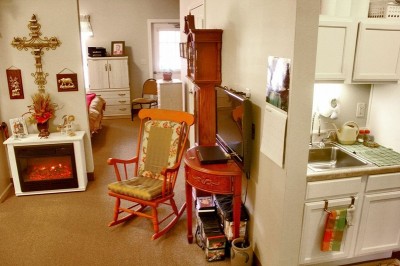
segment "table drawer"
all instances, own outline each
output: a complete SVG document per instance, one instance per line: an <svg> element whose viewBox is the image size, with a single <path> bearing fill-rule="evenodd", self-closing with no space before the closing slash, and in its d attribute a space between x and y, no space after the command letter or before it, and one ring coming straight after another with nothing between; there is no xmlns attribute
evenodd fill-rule
<svg viewBox="0 0 400 266"><path fill-rule="evenodd" d="M368 177L367 185L366 190L367 192L376 190L389 189L399 189L400 187L400 173L389 173L391 174L372 175Z"/></svg>
<svg viewBox="0 0 400 266"><path fill-rule="evenodd" d="M204 173L191 169L188 166L186 169L187 178L187 182L194 187L198 189L213 193L220 194L229 194L233 193L233 176L229 176L213 175Z"/></svg>
<svg viewBox="0 0 400 266"><path fill-rule="evenodd" d="M130 93L129 90L118 90L114 91L94 91L97 95L102 97L103 98L127 98L129 101L130 97Z"/></svg>
<svg viewBox="0 0 400 266"><path fill-rule="evenodd" d="M345 196L358 194L361 190L361 177L355 177L353 178L347 178L330 180L313 182L309 182L307 185L306 196L306 200L318 198L324 198L340 196Z"/></svg>
<svg viewBox="0 0 400 266"><path fill-rule="evenodd" d="M106 106L115 105L130 105L130 99L128 98L124 98L120 97L122 98L104 98L106 102Z"/></svg>
<svg viewBox="0 0 400 266"><path fill-rule="evenodd" d="M110 105L106 104L106 106L104 114L105 116L120 115L130 115L130 105Z"/></svg>

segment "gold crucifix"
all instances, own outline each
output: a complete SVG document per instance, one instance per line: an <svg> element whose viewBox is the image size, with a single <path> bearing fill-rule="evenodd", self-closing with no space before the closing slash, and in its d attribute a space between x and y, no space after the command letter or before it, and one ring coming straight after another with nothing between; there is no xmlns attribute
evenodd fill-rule
<svg viewBox="0 0 400 266"><path fill-rule="evenodd" d="M49 74L43 72L42 65L41 56L44 54L43 49L49 50L50 49L54 50L62 43L55 37L49 37L51 38L44 37L44 40L40 37L42 34L40 31L41 25L38 23L35 15L31 15L33 16L29 22L28 27L31 33L28 35L32 37L28 40L27 37L15 37L11 44L11 45L19 50L25 49L27 52L28 48L32 48L32 53L35 59L36 72L31 74L35 79L35 84L37 84L40 92L44 92L46 82L47 84L46 78Z"/></svg>

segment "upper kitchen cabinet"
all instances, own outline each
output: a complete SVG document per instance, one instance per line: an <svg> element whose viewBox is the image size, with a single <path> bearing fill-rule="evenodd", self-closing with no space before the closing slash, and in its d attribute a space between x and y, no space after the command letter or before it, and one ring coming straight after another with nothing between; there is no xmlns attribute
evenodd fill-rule
<svg viewBox="0 0 400 266"><path fill-rule="evenodd" d="M335 18L329 17L321 17L319 22L316 67L315 79L318 81L343 81L351 79L352 63L352 59L354 56L354 50L356 39L356 32L357 28L356 22L350 19Z"/></svg>
<svg viewBox="0 0 400 266"><path fill-rule="evenodd" d="M359 23L357 43L354 63L353 80L356 82L397 82L400 78L400 25L399 21L380 19L368 19Z"/></svg>
<svg viewBox="0 0 400 266"><path fill-rule="evenodd" d="M381 19L373 19L353 20L349 18L328 17L320 16L315 77L316 81L328 81L350 83L380 83L397 82L400 78L400 24L397 20Z"/></svg>

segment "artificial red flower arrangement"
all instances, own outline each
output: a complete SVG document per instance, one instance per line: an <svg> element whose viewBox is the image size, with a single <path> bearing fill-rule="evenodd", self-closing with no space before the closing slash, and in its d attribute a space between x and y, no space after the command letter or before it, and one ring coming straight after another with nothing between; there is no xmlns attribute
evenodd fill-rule
<svg viewBox="0 0 400 266"><path fill-rule="evenodd" d="M58 104L54 103L52 103L50 96L48 93L44 93L38 92L31 96L33 104L28 106L29 111L24 114L30 114L29 121L34 124L39 123L44 123L46 122L53 117L55 112L58 108Z"/></svg>

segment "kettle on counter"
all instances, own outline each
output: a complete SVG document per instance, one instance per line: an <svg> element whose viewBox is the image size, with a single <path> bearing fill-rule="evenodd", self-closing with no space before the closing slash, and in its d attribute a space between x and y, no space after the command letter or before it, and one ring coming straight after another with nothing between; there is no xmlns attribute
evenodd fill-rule
<svg viewBox="0 0 400 266"><path fill-rule="evenodd" d="M332 123L336 131L337 138L340 144L343 144L348 145L353 144L356 142L359 131L359 127L358 124L353 121L349 121L343 124L341 129L338 129L334 123Z"/></svg>

